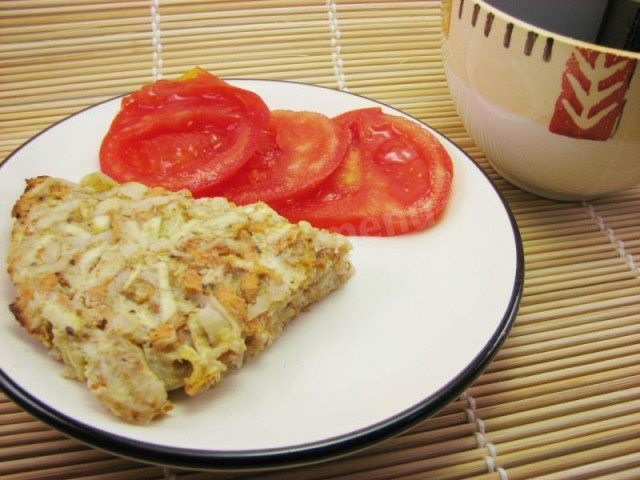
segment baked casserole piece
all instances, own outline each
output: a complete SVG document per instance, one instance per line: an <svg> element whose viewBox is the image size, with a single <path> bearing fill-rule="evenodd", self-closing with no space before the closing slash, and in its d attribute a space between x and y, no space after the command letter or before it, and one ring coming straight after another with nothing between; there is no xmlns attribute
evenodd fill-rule
<svg viewBox="0 0 640 480"><path fill-rule="evenodd" d="M78 184L48 176L27 180L27 188L13 208L14 223L8 260L8 272L16 288L16 297L10 308L19 322L65 364L66 376L85 382L100 402L126 421L144 424L172 409L167 392L182 388L191 396L218 383L229 368L238 367L277 338L286 324L304 308L343 284L354 271L348 257L351 247L346 237L313 228L308 223L290 224L262 202L239 208L222 198L193 199L187 191L172 192L135 183L118 184L102 174L90 174Z"/></svg>

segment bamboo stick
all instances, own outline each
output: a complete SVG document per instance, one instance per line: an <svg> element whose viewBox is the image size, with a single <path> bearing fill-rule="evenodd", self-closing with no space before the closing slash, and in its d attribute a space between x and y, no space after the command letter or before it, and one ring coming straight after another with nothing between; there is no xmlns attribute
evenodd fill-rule
<svg viewBox="0 0 640 480"><path fill-rule="evenodd" d="M54 42L59 39L70 38L77 38L80 42L86 37L91 37L103 35L118 35L136 30L142 32L151 30L151 19L148 14L143 16L126 18L111 21L103 19L56 24L52 23L45 25L33 25L26 23L19 25L3 27L0 33L0 42L5 43L39 41L43 40L48 33L50 39Z"/></svg>
<svg viewBox="0 0 640 480"><path fill-rule="evenodd" d="M45 442L59 440L66 438L66 437L57 431L52 429L43 429L45 430L31 432L17 433L10 435L6 435L0 436L0 452L5 448L12 446L27 445L35 443Z"/></svg>
<svg viewBox="0 0 640 480"><path fill-rule="evenodd" d="M511 480L523 480L532 478L532 475L539 479L547 475L578 466L583 465L592 465L596 462L604 461L625 456L630 455L634 463L640 455L640 439L633 439L611 445L607 445L570 454L561 457L512 468L508 469L508 478Z"/></svg>
<svg viewBox="0 0 640 480"><path fill-rule="evenodd" d="M430 464L429 460L420 460L413 462L389 466L375 471L365 470L361 471L356 474L349 473L342 475L327 477L333 480L355 480L386 479L413 478L413 476L424 479L425 471L428 471L428 478L435 480L444 480L451 479L470 478L470 476L486 472L486 463L479 454L480 458L475 461L433 469L429 469ZM362 466L366 468L366 463Z"/></svg>
<svg viewBox="0 0 640 480"><path fill-rule="evenodd" d="M499 444L525 439L534 434L544 434L570 428L576 428L599 421L606 422L614 418L621 418L631 414L633 419L638 413L638 392L639 384L637 377L631 381L623 378L597 386L589 385L569 390L564 390L560 393L549 393L534 397L524 397L516 400L492 405L488 398L474 397L475 407L472 411L472 419L480 419L483 423L483 432L492 443ZM425 440L451 445L461 442L466 445L466 437L452 436L447 442L437 437L431 437L431 432L425 431ZM463 427L448 427L447 430L459 432ZM478 426L471 423L476 429L470 432L477 432ZM559 419L556 426L553 419ZM588 398L581 394L589 394Z"/></svg>
<svg viewBox="0 0 640 480"><path fill-rule="evenodd" d="M627 201L639 198L640 194L640 190L637 186L626 190L615 193L610 194L599 199L593 200L589 203L595 207L599 208L604 205L609 205L621 202L622 201Z"/></svg>
<svg viewBox="0 0 640 480"><path fill-rule="evenodd" d="M484 450L475 448L471 450L445 454L431 457L422 447L391 452L375 452L375 455L352 455L342 460L307 468L302 471L277 472L272 474L261 475L257 478L264 479L291 480L299 478L302 472L305 480L312 480L330 478L341 478L345 475L353 479L369 479L373 473L377 477L388 475L404 474L409 471L427 471L448 466L454 466L461 463L466 463L475 461L482 457Z"/></svg>
<svg viewBox="0 0 640 480"><path fill-rule="evenodd" d="M37 76L44 70L56 70L63 74L69 69L72 69L74 65L81 70L86 66L96 65L108 71L119 71L125 74L130 65L147 65L149 72L149 79L151 79L151 68L153 61L150 52L143 50L142 53L123 52L122 55L112 52L110 53L110 57L107 59L96 56L95 51L90 51L82 53L61 54L45 58L40 57L38 63L34 62L32 57L17 57L11 60L6 60L6 57L0 56L0 69L5 72L9 73L13 71L24 72L35 72ZM77 72L71 72L68 76L73 77Z"/></svg>
<svg viewBox="0 0 640 480"><path fill-rule="evenodd" d="M568 222L564 224L550 226L544 225L519 229L522 237L523 241L528 242L539 240L551 239L557 237L573 235L577 235L585 233L590 233L599 232L600 229L591 218L574 222Z"/></svg>
<svg viewBox="0 0 640 480"><path fill-rule="evenodd" d="M25 459L63 453L80 451L84 451L88 448L75 440L64 438L49 441L18 445L6 447L0 450L0 462L4 462Z"/></svg>
<svg viewBox="0 0 640 480"><path fill-rule="evenodd" d="M111 38L113 42L113 48L126 46L126 40L133 38L140 38L134 41L145 41L151 46L151 40L149 36L150 22L144 20L140 22L132 21L110 26L100 25L98 29L91 21L72 27L66 25L54 26L48 25L44 27L26 25L15 27L5 27L0 34L0 45L3 51L11 52L12 56L16 56L20 47L26 50L25 54L33 49L46 47L48 41L57 53L61 44L65 44L68 49L74 51L83 49L86 44L99 43L108 46L107 39ZM43 55L50 55L44 49Z"/></svg>
<svg viewBox="0 0 640 480"><path fill-rule="evenodd" d="M303 27L308 28L321 26L325 26L329 32L329 24L325 12L317 12L317 15L299 16L295 16L288 13L270 16L252 16L218 19L207 16L191 16L191 17L175 15L171 16L164 15L160 24L162 31L177 29L181 30L193 28L194 24L200 27L205 26L216 29L221 26L232 26L238 29L245 31L249 34L254 31L262 31L269 28L269 25L278 25L279 28L298 28Z"/></svg>
<svg viewBox="0 0 640 480"><path fill-rule="evenodd" d="M585 264L569 265L548 269L531 270L527 272L525 281L528 288L549 283L560 283L565 281L569 281L586 277L597 276L604 274L627 272L629 268L627 263L623 258L615 258L602 261Z"/></svg>
<svg viewBox="0 0 640 480"><path fill-rule="evenodd" d="M574 274L573 279L561 281L551 281L547 277L547 282L543 283L539 282L532 284L525 279L525 293L521 301L521 306L531 303L537 303L542 302L546 299L556 300L561 298L568 293L574 294L579 291L585 292L584 288L592 288L601 285L608 289L613 285L619 282L629 282L629 286L634 282L638 283L638 275L629 269L629 265L621 264L612 272L608 269L606 274L598 274L599 272L588 271L589 275L583 275L577 278Z"/></svg>
<svg viewBox="0 0 640 480"><path fill-rule="evenodd" d="M527 387L548 385L561 381L566 381L569 383L572 379L612 371L629 367L634 367L640 360L640 355L635 354L628 356L604 360L596 364L589 364L565 367L552 371L548 371L532 374L526 377L509 378L491 383L480 384L472 386L469 390L473 396L479 396L488 395L508 390L513 390Z"/></svg>
<svg viewBox="0 0 640 480"><path fill-rule="evenodd" d="M102 12L93 12L91 13L83 12L59 15L47 15L30 17L28 23L21 16L0 18L0 27L4 35L10 35L21 31L30 31L46 29L50 31L63 30L72 30L86 28L87 24L93 23L95 32L96 22L100 22L97 26L101 29L107 29L129 25L134 25L143 24L150 25L150 19L147 8L140 9L130 16L114 15L109 15Z"/></svg>
<svg viewBox="0 0 640 480"><path fill-rule="evenodd" d="M637 480L640 476L640 466L629 468L638 463L638 454L631 454L628 456L619 457L594 464L586 465L587 471L584 471L584 467L577 467L557 473L555 478L547 478L547 480L568 480L578 478L578 475L583 475L583 478L591 480L608 480L612 478L609 464L613 464L616 468L614 471L616 480ZM604 464L604 470L600 466ZM597 473L599 476L592 476ZM604 475L600 476L601 472Z"/></svg>
<svg viewBox="0 0 640 480"><path fill-rule="evenodd" d="M602 252L607 253L617 253L611 243L608 241L592 245L571 247L561 248L550 251L544 251L539 253L535 252L527 253L527 247L525 246L526 257L530 263L534 263L558 259L559 258L564 260L568 257L578 257Z"/></svg>
<svg viewBox="0 0 640 480"><path fill-rule="evenodd" d="M10 119L9 116L2 115L0 107L0 121L3 125L3 132L5 127L10 131L22 131L24 138L28 135L28 130L37 129L41 130L43 126L47 126L53 123L52 119L56 116L47 116L26 118L14 119ZM72 108L67 110L67 115L74 112L76 110Z"/></svg>
<svg viewBox="0 0 640 480"><path fill-rule="evenodd" d="M577 367L581 365L589 365L640 355L640 344L623 345L617 348L610 348L606 350L568 357L532 365L495 371L482 375L473 385L480 385L504 381L527 376L531 376L546 373L563 369ZM639 333L634 336L636 340L640 339L640 329Z"/></svg>
<svg viewBox="0 0 640 480"><path fill-rule="evenodd" d="M603 273L626 271L629 269L628 264L620 255L610 258L583 263L569 264L535 269L531 269L526 272L526 281L528 285L533 285L560 282L567 279L581 278L585 276L597 275Z"/></svg>
<svg viewBox="0 0 640 480"><path fill-rule="evenodd" d="M550 235L559 235L564 229L572 227L589 227L589 231L600 231L597 223L584 209L568 208L561 210L547 210L537 211L525 214L515 213L519 230L521 230L524 236L546 233ZM547 221L547 216L552 217ZM557 219L554 219L554 214Z"/></svg>
<svg viewBox="0 0 640 480"><path fill-rule="evenodd" d="M537 202L529 202L521 208L514 211L518 220L522 223L521 227L527 227L534 228L546 224L539 221L544 218L549 218L554 225L568 220L571 223L584 220L590 220L591 218L588 211L584 206L573 203L550 203L547 201L542 200ZM540 216L544 213L544 217Z"/></svg>
<svg viewBox="0 0 640 480"><path fill-rule="evenodd" d="M467 401L463 397L459 397L446 405L436 413L434 417L430 418L435 420L452 414L462 414L463 410L467 407Z"/></svg>
<svg viewBox="0 0 640 480"><path fill-rule="evenodd" d="M551 252L559 250L564 250L568 248L587 247L595 245L600 245L604 243L611 244L610 239L606 234L593 226L592 231L583 231L576 234L564 236L547 236L547 238L532 239L526 238L524 246L525 254L531 255L539 253Z"/></svg>
<svg viewBox="0 0 640 480"><path fill-rule="evenodd" d="M406 449L411 449L422 450L419 456L424 459L438 457L443 455L456 454L476 450L478 447L478 442L475 435L469 435L451 440L445 441L435 442L431 431L421 431L414 433L406 433L395 437L368 448L351 456L355 459L368 457L387 452L391 452ZM428 449L423 448L428 444ZM347 457L346 461L351 460Z"/></svg>
<svg viewBox="0 0 640 480"><path fill-rule="evenodd" d="M462 423L464 424L452 425L432 430L428 430L430 440L434 443L439 443L462 439L467 438L473 435L477 428L476 425L469 423ZM428 419L425 424L428 424L432 419Z"/></svg>
<svg viewBox="0 0 640 480"><path fill-rule="evenodd" d="M466 404L462 405L454 403L447 405L446 411L440 411L437 416L430 417L428 422L421 423L420 432L431 431L460 425L467 422L467 416L463 410Z"/></svg>
<svg viewBox="0 0 640 480"><path fill-rule="evenodd" d="M593 342L615 338L617 332L632 330L637 323L640 312L640 305L632 304L627 306L614 309L592 312L591 314L552 320L535 324L531 324L520 327L516 326L512 331L513 335L508 338L506 343L496 356L495 361L529 355L542 352L552 352L556 350L574 346L590 344ZM570 338L572 331L568 328L577 328L581 335L593 335L589 337L582 337L587 341L573 343L562 339ZM547 339L543 333L548 330L550 332L561 329L561 333L556 333L554 339ZM544 345L548 341L557 342L550 345ZM583 318L586 322L580 322Z"/></svg>
<svg viewBox="0 0 640 480"><path fill-rule="evenodd" d="M162 24L193 22L228 22L241 21L243 25L261 23L266 17L272 22L308 21L312 19L327 22L325 6L313 6L309 7L293 5L282 8L261 8L258 13L252 10L242 10L234 8L225 9L217 7L215 2L209 4L211 8L196 14L188 13L183 9L178 13L168 13L163 6L161 13ZM53 6L55 14L42 10L32 9L24 12L29 15L28 22L25 22L24 14L19 16L0 18L0 27L14 27L26 23L33 26L56 25L66 24L70 27L92 20L99 20L101 25L112 25L134 20L150 21L148 5L131 8L116 8L112 10L81 10L77 8L66 10Z"/></svg>
<svg viewBox="0 0 640 480"><path fill-rule="evenodd" d="M220 23L213 29L209 26L201 24L190 24L184 28L168 27L162 26L162 40L170 42L175 38L184 43L201 42L210 44L220 38L242 38L247 36L247 29L240 25L236 25ZM257 37L261 36L288 37L300 41L317 38L330 38L331 33L325 21L316 23L303 23L284 26L280 24L271 23L255 24L250 27L251 32ZM401 28L405 23L397 23L395 18L390 18L390 24Z"/></svg>
<svg viewBox="0 0 640 480"><path fill-rule="evenodd" d="M8 127L6 132L2 136L2 141L7 142L20 144L24 142L46 128L49 124L43 124L39 126L30 126L29 130L23 129L13 129Z"/></svg>
<svg viewBox="0 0 640 480"><path fill-rule="evenodd" d="M640 366L636 365L581 375L570 378L564 378L552 381L543 381L539 378L517 382L513 381L494 384L489 389L485 386L471 387L466 391L478 402L481 397L489 397L489 401L510 402L550 394L558 394L567 390L581 387L595 383L603 383L621 378L626 375L635 376L640 374Z"/></svg>
<svg viewBox="0 0 640 480"><path fill-rule="evenodd" d="M264 36L268 36L273 43L285 41L309 44L328 43L331 39L331 33L325 24L312 24L307 26L295 26L288 28L274 29L273 25L260 25L258 29L254 26L244 28L237 26L226 26L222 25L215 30L215 34L208 30L195 30L191 28L179 29L164 28L162 42L164 47L175 50L180 46L188 45L190 49L197 49L210 48L214 45L219 48L228 45L254 45L256 37L261 35L264 30ZM381 29L377 28L378 36L373 39L360 35L367 32L358 31L357 36L352 38L341 36L341 40L345 43L352 41L359 44L375 44L381 42L400 42L410 38L420 37L422 32L408 32L404 24L395 24L391 22L394 28L384 28L384 35L379 35ZM436 55L430 55L430 59L436 65L442 66L442 59ZM252 37L247 37L248 30L252 33ZM423 49L420 55L425 55Z"/></svg>
<svg viewBox="0 0 640 480"><path fill-rule="evenodd" d="M632 372L629 377L616 376L612 379L603 379L600 383L597 379L591 378L592 382L587 381L580 385L565 389L551 390L546 393L540 392L530 395L532 388L523 392L516 391L505 394L489 395L482 397L473 397L473 403L476 417L483 419L502 417L516 413L533 412L530 416L529 421L544 419L539 413L543 407L566 404L569 411L575 406L572 402L589 398L593 399L592 407L597 407L601 402L599 396L636 388L640 386L640 377ZM520 421L518 417L513 425L507 425L503 427L517 426Z"/></svg>
<svg viewBox="0 0 640 480"><path fill-rule="evenodd" d="M638 211L640 207L640 199L632 198L619 201L613 204L608 204L594 205L593 208L596 214L602 217L608 217L611 215L633 215L637 217Z"/></svg>
<svg viewBox="0 0 640 480"><path fill-rule="evenodd" d="M551 462L569 455L574 455L582 451L586 448L593 450L598 447L609 448L608 442L615 441L622 443L627 447L632 447L630 442L637 441L635 438L634 425L619 428L617 431L609 431L576 438L561 442L554 442L524 451L505 455L498 452L496 459L496 463L502 468L507 469L508 473L513 471L519 467L528 463L537 462ZM429 472L425 469L425 473ZM485 476L481 478L489 478Z"/></svg>
<svg viewBox="0 0 640 480"><path fill-rule="evenodd" d="M2 415L3 423L4 425L15 424L30 423L33 421L33 417L29 414L23 411L16 411L18 412L4 414Z"/></svg>
<svg viewBox="0 0 640 480"><path fill-rule="evenodd" d="M640 420L640 413L611 418L596 422L586 422L580 425L534 436L526 436L516 440L501 442L496 445L496 452L502 466L522 464L522 457L535 448L540 450L549 449L557 456L557 443L562 442L569 442L577 439L583 443L587 437L592 436L588 443L597 441L604 436L613 434L626 436L629 432L629 428L633 429ZM513 455L510 460L509 455Z"/></svg>
<svg viewBox="0 0 640 480"><path fill-rule="evenodd" d="M129 9L137 8L142 9L147 7L147 2L142 1L116 2L107 3L103 2L90 2L70 4L68 3L52 6L35 4L29 1L23 2L2 1L0 11L6 10L11 8L12 15L23 18L30 16L42 16L46 15L57 16L61 13L75 13L85 10L92 12L99 10L101 15L105 12L115 10L114 14L122 15Z"/></svg>
<svg viewBox="0 0 640 480"><path fill-rule="evenodd" d="M214 13L216 14L214 18L220 18L240 16L270 16L275 13L279 14L283 11L289 12L293 15L304 13L315 13L317 12L326 13L328 7L309 0L291 3L275 2L264 2L259 0L242 2L241 6L237 8L230 8L231 4L236 7L237 4L228 2L209 2L173 5L170 3L163 3L161 13L168 18L171 17L192 18L207 17Z"/></svg>
<svg viewBox="0 0 640 480"><path fill-rule="evenodd" d="M137 32L127 28L121 32L115 31L105 32L87 31L85 35L76 31L74 36L69 37L53 38L50 32L43 32L39 34L30 34L25 37L21 35L12 36L9 43L0 44L0 50L5 58L37 56L39 61L43 61L43 57L50 57L58 53L66 53L83 51L100 48L110 52L116 52L120 50L126 50L131 51L132 48L144 48L150 52L152 48L152 43L149 38L148 27Z"/></svg>
<svg viewBox="0 0 640 480"><path fill-rule="evenodd" d="M78 91L82 92L83 98L97 98L95 99L116 97L123 93L131 90L141 82L134 82L133 88L127 86L126 81L121 81L119 86L112 86L111 82L102 87L97 87L93 84L89 83L82 86L75 85L75 91L71 86L60 91L54 91L57 89L50 89L46 92L48 100L45 104L55 101L65 103L68 101L73 101L78 99ZM16 96L6 96L2 99L2 103L9 106L22 105L26 102L33 103L38 103L41 98L42 93L37 93L33 94ZM91 104L91 101L87 102L85 103Z"/></svg>
<svg viewBox="0 0 640 480"><path fill-rule="evenodd" d="M548 352L556 349L589 344L596 341L611 339L621 335L637 333L640 326L638 322L638 314L615 319L603 324L595 323L579 324L557 329L550 332L541 331L537 333L510 338L505 342L505 353L495 359L500 359L531 354L542 351ZM640 307L634 304L634 308Z"/></svg>
<svg viewBox="0 0 640 480"><path fill-rule="evenodd" d="M430 480L458 480L464 478L475 478L476 475L484 474L488 468L485 458L477 461L438 469L425 472L421 469L420 463L413 465L409 465L404 469L398 472L398 474L391 477L379 477L386 478L397 480L422 480L426 477ZM347 475L344 479L348 478Z"/></svg>
<svg viewBox="0 0 640 480"><path fill-rule="evenodd" d="M525 203L521 204L512 205L511 208L515 216L519 217L523 215L533 214L536 215L561 211L569 209L578 209L574 203L565 203L557 202L539 197L530 196Z"/></svg>
<svg viewBox="0 0 640 480"><path fill-rule="evenodd" d="M524 435L520 438L492 443L501 434L492 435L492 432L485 433L480 437L469 437L441 443L432 443L428 434L404 435L384 442L359 453L354 454L342 461L338 460L334 464L339 470L348 470L349 463L358 462L363 458L388 455L390 461L394 461L393 456L394 451L409 449L413 452L409 457L401 457L407 461L422 459L434 459L431 469L446 464L462 463L473 454L477 456L478 442L490 442L495 447L497 456L503 463L510 462L510 466L522 463L523 459L531 458L534 449L541 453L548 450L557 454L557 449L560 442L571 448L586 442L591 445L604 439L608 442L636 437L636 426L640 420L640 413L610 418L593 422L586 422L567 428L547 431L538 435ZM490 455L484 451L483 455ZM454 461L449 463L454 457Z"/></svg>
<svg viewBox="0 0 640 480"><path fill-rule="evenodd" d="M553 308L565 304L572 304L574 298L583 298L588 296L595 299L596 294L606 296L608 292L619 289L632 292L636 289L640 288L640 281L637 275L630 271L610 275L578 280L548 286L546 291L530 291L533 289L527 289L526 294L523 298L520 305L521 309L526 307L530 311L534 311L540 308L549 307ZM543 290L539 288L536 290Z"/></svg>
<svg viewBox="0 0 640 480"><path fill-rule="evenodd" d="M97 85L114 85L123 84L127 85L136 84L141 85L148 82L149 69L145 68L130 69L126 72L126 76L121 71L113 72L108 69L96 72L83 72L74 74L74 82L70 86L67 73L56 78L52 77L42 78L20 82L11 83L7 89L6 97L11 96L12 92L24 90L26 94L43 93L59 89L66 84L70 87L81 88L86 84ZM306 57L296 58L295 65L289 65L289 71L305 69L312 70L322 70L327 76L331 75L328 61L309 61ZM257 60L251 68L255 71L259 71L261 67L274 67L281 68L281 58L264 58ZM413 75L412 71L397 70L399 74ZM186 69L176 69L181 75ZM227 69L233 68L234 64L228 64ZM421 75L418 71L415 76Z"/></svg>
<svg viewBox="0 0 640 480"><path fill-rule="evenodd" d="M612 226L610 225L620 224L620 226L638 226L640 221L640 216L637 208L639 207L636 202L634 205L626 207L619 207L614 210L609 210L605 212L596 212L599 217L603 219L606 226Z"/></svg>
<svg viewBox="0 0 640 480"><path fill-rule="evenodd" d="M16 435L29 433L34 432L39 432L44 431L50 429L46 425L40 422L33 419L29 422L19 423L8 423L3 420L0 424L0 437Z"/></svg>
<svg viewBox="0 0 640 480"><path fill-rule="evenodd" d="M0 416L4 415L9 414L17 413L22 411L18 406L13 403L9 401L4 402L0 403Z"/></svg>
<svg viewBox="0 0 640 480"><path fill-rule="evenodd" d="M395 66L394 71L374 72L373 70L363 69L356 71L348 66L345 67L350 85L366 85L387 84L389 80L393 79L393 83L397 85L410 84L412 86L426 80L430 86L434 86L444 81L444 73L440 71L435 71L430 69L426 66L414 65L408 65L408 68L403 68L406 64L400 63Z"/></svg>
<svg viewBox="0 0 640 480"><path fill-rule="evenodd" d="M0 5L0 11L9 11L16 12L23 8L25 9L51 6L50 0L4 0ZM103 5L105 0L64 0L64 5L72 5L84 7L92 5ZM128 3L128 0L114 0L110 3Z"/></svg>
<svg viewBox="0 0 640 480"><path fill-rule="evenodd" d="M549 226L555 225L556 226L581 220L589 219L590 216L587 210L581 207L573 206L569 206L563 210L554 212L544 216L534 215L518 215L518 222L519 228L534 227L538 227L542 225Z"/></svg>
<svg viewBox="0 0 640 480"><path fill-rule="evenodd" d="M348 4L343 6L338 10L338 16L339 20L342 25L348 25L352 23L360 23L364 21L372 21L377 18L384 20L388 14L397 17L414 18L419 15L423 18L423 21L428 22L430 17L426 10L421 10L411 9L409 5L397 4L389 3L390 9L380 8L373 5L361 5L350 9ZM439 19L439 15L434 12L432 18L436 24Z"/></svg>
<svg viewBox="0 0 640 480"><path fill-rule="evenodd" d="M567 256L558 255L554 255L553 258L533 258L534 256L525 257L526 270L529 271L544 268L560 267L570 265L579 265L579 264L620 258L618 253L612 245L605 246L600 251L594 252L585 251L580 253L572 252L567 252Z"/></svg>
<svg viewBox="0 0 640 480"><path fill-rule="evenodd" d="M613 226L614 230L615 237L617 240L628 241L633 241L637 239L640 234L640 227L636 224L631 225L623 226Z"/></svg>
<svg viewBox="0 0 640 480"><path fill-rule="evenodd" d="M100 475L105 472L123 470L128 468L140 466L140 464L132 461L103 454L104 459L100 458L98 450L89 450L85 462L82 457L78 458L64 454L58 459L59 463L49 467L50 457L39 458L37 467L34 469L33 460L31 464L21 465L17 466L22 470L10 470L11 465L0 465L0 472L8 472L2 476L2 480L34 480L34 470L35 470L38 480L57 480L75 478L83 478L87 475ZM157 480L163 480L165 476L159 476ZM157 467L161 473L163 471ZM43 460L45 464L41 463Z"/></svg>
<svg viewBox="0 0 640 480"><path fill-rule="evenodd" d="M640 335L636 334L631 334L625 337L613 336L605 339L593 340L587 343L581 343L577 345L571 345L567 347L508 357L498 360L493 361L484 372L483 376L493 372L506 371L513 369L550 362L566 361L568 365L576 361L573 357L581 355L594 354L606 355L606 352L618 352L620 348L626 348L640 341Z"/></svg>
<svg viewBox="0 0 640 480"><path fill-rule="evenodd" d="M86 447L84 449L77 451L57 453L39 457L38 459L39 469L47 469L57 467L65 467L93 463L102 460L108 460L112 458L112 455ZM31 471L33 468L33 458L21 458L23 459L9 460L0 463L0 474L4 480L11 474Z"/></svg>
<svg viewBox="0 0 640 480"><path fill-rule="evenodd" d="M145 466L142 464L133 464L125 470L115 470L108 473L100 473L92 475L82 474L82 480L167 480L171 479L180 480L184 478L183 475L174 474L168 469L164 469L158 466ZM214 472L208 472L201 475L207 475L206 480L236 478L241 474L234 474L230 473L218 474Z"/></svg>
<svg viewBox="0 0 640 480"><path fill-rule="evenodd" d="M625 305L637 305L640 300L640 295L632 294L632 295L615 298L608 298L598 301L559 307L541 311L534 311L530 313L524 312L518 315L517 320L519 325L562 317L571 316L594 311L607 309ZM631 294L634 289L629 289Z"/></svg>
<svg viewBox="0 0 640 480"><path fill-rule="evenodd" d="M54 84L46 82L38 82L38 86L30 87L15 100L19 101L26 98L29 101L37 100L43 95L47 95L48 98L55 98L59 92L65 95L79 91L92 91L96 90L101 91L116 92L121 91L132 84L139 85L145 81L146 77L143 73L139 78L116 78L105 80L94 78L78 79L78 83ZM9 101L16 96L14 91L10 90L0 91L0 98L3 104L10 105Z"/></svg>
<svg viewBox="0 0 640 480"><path fill-rule="evenodd" d="M548 310L576 305L576 304L585 305L588 303L596 303L602 300L607 300L627 295L632 296L640 292L640 283L637 278L633 277L626 280L620 280L613 282L579 287L535 295L527 295L527 299L521 306L519 311L522 316L544 310Z"/></svg>
<svg viewBox="0 0 640 480"><path fill-rule="evenodd" d="M219 1L219 8L225 10L234 7L241 9L250 10L254 12L258 7L269 8L288 7L289 3L281 0L248 0L239 4L236 2L228 1ZM209 7L209 2L186 4L181 0L163 0L162 6L167 12L199 10L203 10L207 11ZM298 6L316 6L319 4L312 0L301 0L294 3Z"/></svg>
<svg viewBox="0 0 640 480"><path fill-rule="evenodd" d="M604 421L621 416L636 414L640 411L640 403L637 396L631 400L618 402L613 398L613 404L602 406L585 411L576 411L565 405L546 407L536 412L543 420L530 420L536 417L529 412L510 415L509 418L498 417L484 420L485 430L484 436L495 445L510 441L563 430L589 423ZM544 412L549 412L550 417L543 417ZM501 425L509 425L506 429Z"/></svg>
<svg viewBox="0 0 640 480"><path fill-rule="evenodd" d="M574 454L590 449L628 442L637 439L637 430L636 425L628 425L615 430L611 430L588 435L559 442L554 442L524 451L504 455L498 454L498 461L500 466L508 470L534 463L555 459L562 456Z"/></svg>

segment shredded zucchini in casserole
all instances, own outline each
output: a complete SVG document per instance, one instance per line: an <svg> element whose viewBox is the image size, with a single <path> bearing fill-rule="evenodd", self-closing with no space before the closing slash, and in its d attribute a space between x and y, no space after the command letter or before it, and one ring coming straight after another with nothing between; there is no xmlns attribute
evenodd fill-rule
<svg viewBox="0 0 640 480"><path fill-rule="evenodd" d="M291 224L262 203L238 207L219 197L194 200L188 192L172 192L135 183L117 184L99 173L86 176L79 184L48 177L33 178L12 211L15 218L8 261L10 275L18 291L11 308L18 321L66 364L66 375L86 383L99 401L115 414L130 422L146 423L172 409L166 392L182 388L191 396L218 383L229 368L238 367L272 342L299 311L343 284L353 272L348 257L351 246L344 237L314 228L305 222Z"/></svg>

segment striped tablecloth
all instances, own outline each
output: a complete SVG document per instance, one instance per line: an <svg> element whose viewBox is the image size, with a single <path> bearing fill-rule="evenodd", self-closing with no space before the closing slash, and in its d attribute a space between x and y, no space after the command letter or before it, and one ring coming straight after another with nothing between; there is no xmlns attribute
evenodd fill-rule
<svg viewBox="0 0 640 480"><path fill-rule="evenodd" d="M266 479L512 479L640 479L640 187L590 202L564 203L538 198L511 185L495 174L460 122L447 89L442 65L440 7L439 1L302 1L78 0L3 0L0 4L0 160L45 127L85 107L132 90L159 77L173 77L198 64L222 77L290 80L345 90L384 102L426 122L456 142L489 174L513 210L523 239L526 268L524 296L513 330L495 359L462 397L408 432L350 456L302 468L256 474L191 472L140 463L88 447L47 427L0 394L0 479L210 479L239 478Z"/></svg>

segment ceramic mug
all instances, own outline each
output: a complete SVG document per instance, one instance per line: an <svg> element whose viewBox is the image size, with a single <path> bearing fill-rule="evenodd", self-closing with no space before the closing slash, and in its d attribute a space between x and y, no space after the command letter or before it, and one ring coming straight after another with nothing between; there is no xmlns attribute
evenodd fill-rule
<svg viewBox="0 0 640 480"><path fill-rule="evenodd" d="M482 0L444 0L442 4L443 54L447 83L464 126L498 173L513 184L537 195L559 200L584 200L623 190L640 183L640 74L638 67L640 54L603 46L550 31L519 19ZM593 16L581 22L575 10L564 12L561 8L565 1L529 2L541 8L554 9L542 13L561 24L577 26L590 33Z"/></svg>

